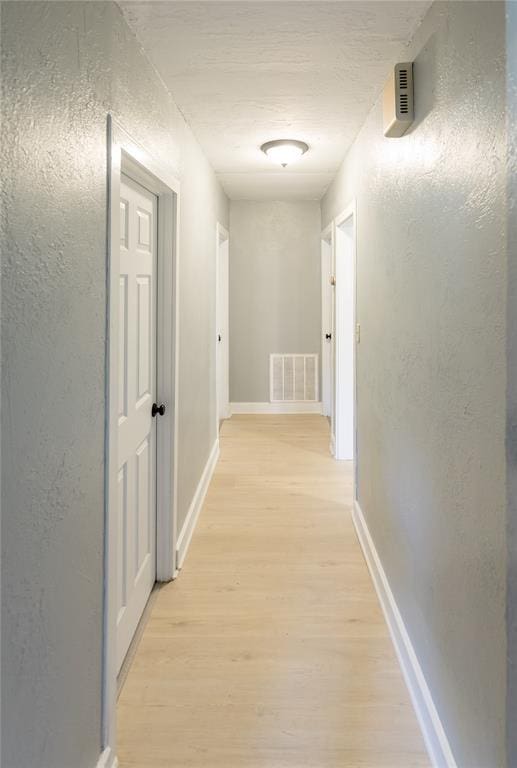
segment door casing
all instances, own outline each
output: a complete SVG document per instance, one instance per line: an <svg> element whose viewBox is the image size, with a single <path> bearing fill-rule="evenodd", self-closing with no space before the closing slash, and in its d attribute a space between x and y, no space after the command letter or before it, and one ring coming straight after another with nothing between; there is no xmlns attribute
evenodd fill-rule
<svg viewBox="0 0 517 768"><path fill-rule="evenodd" d="M120 238L119 226L120 176L124 173L156 195L158 200L157 303L157 397L169 405L166 413L160 420L157 438L156 508L157 516L156 579L167 582L176 576L177 500L178 396L179 242L179 203L180 185L159 160L153 157L109 115L107 127L108 166L107 255L106 370L105 477L103 681L102 692L102 764L108 768L116 762L116 699L117 695L116 632L117 534L117 461L118 339L118 270L112 268L112 254L118 254Z"/></svg>
<svg viewBox="0 0 517 768"><path fill-rule="evenodd" d="M357 299L357 209L355 198L340 215L336 217L333 223L334 259L334 272L336 276L334 320L335 358L334 413L334 445L335 449L334 456L338 459L348 458L354 461L354 496L357 496L357 397L356 365L357 341L357 313L356 309ZM338 272L344 270L338 268L337 260L345 258L351 259L350 270L352 274L352 282L351 291L353 304L352 309L352 320L345 333L351 333L351 359L344 359L342 340L341 336L343 329L339 327L341 322L340 301L343 286L339 284ZM343 420L346 416L340 396L344 387L344 380L347 375L346 368L347 364L351 364L352 369L350 373L352 384L352 456L344 456L342 432ZM344 235L339 231L346 226L349 248L343 248L339 240Z"/></svg>

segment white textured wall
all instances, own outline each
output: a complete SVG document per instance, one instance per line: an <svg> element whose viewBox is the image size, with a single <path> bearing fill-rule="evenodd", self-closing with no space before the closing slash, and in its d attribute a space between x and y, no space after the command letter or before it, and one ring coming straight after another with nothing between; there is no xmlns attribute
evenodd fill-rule
<svg viewBox="0 0 517 768"><path fill-rule="evenodd" d="M269 402L269 353L320 353L321 321L321 292L320 241L321 219L319 202L232 201L230 209L230 402Z"/></svg>
<svg viewBox="0 0 517 768"><path fill-rule="evenodd" d="M505 524L505 294L506 260L504 233L505 177L504 106L505 5L500 2L435 3L406 54L415 61L416 122L408 136L398 140L383 139L380 103L376 104L321 205L324 225L355 196L358 214L358 319L362 330L357 360L358 398L359 500L460 767L465 768L496 768L505 765L505 581L506 577Z"/></svg>
<svg viewBox="0 0 517 768"><path fill-rule="evenodd" d="M517 3L510 1L507 5L507 58L508 160L507 186L508 200L508 271L507 332L508 375L507 398L507 479L508 501L508 561L507 568L508 604L507 617L508 651L507 742L509 767L517 765L517 561L517 257L517 53Z"/></svg>
<svg viewBox="0 0 517 768"><path fill-rule="evenodd" d="M182 158L180 216L180 321L179 442L179 470L178 531L180 531L216 437L216 378L215 337L216 225L218 221L225 227L229 226L228 201L191 132L187 129L182 148Z"/></svg>
<svg viewBox="0 0 517 768"><path fill-rule="evenodd" d="M144 146L181 179L180 366L180 518L184 517L215 436L214 279L216 218L227 225L227 201L187 126L130 32L116 5L108 2L2 3L2 250L3 260L2 333L2 701L2 766L10 768L93 768L100 752L104 473L106 252L106 121L108 110Z"/></svg>

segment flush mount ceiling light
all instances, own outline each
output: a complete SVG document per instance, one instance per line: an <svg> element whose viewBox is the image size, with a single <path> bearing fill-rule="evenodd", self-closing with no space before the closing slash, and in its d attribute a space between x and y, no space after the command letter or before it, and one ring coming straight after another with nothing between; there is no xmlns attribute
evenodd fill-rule
<svg viewBox="0 0 517 768"><path fill-rule="evenodd" d="M307 152L309 148L307 144L301 141L288 139L280 139L264 143L260 148L264 154L274 162L284 167L290 163L300 158L303 154Z"/></svg>

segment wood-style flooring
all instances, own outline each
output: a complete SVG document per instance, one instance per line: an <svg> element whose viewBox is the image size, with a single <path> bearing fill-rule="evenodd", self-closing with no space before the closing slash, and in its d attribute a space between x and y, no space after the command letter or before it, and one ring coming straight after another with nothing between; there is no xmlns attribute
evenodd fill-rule
<svg viewBox="0 0 517 768"><path fill-rule="evenodd" d="M118 707L118 754L121 768L412 768L430 766L421 735L351 519L352 466L331 459L327 419L313 415L295 416L236 416L224 423L221 433L221 455L182 571L178 579L160 589L121 694Z"/></svg>

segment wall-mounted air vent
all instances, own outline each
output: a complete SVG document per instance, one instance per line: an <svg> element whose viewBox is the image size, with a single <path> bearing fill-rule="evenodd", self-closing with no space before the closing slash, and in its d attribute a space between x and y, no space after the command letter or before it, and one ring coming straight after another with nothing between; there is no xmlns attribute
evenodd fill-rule
<svg viewBox="0 0 517 768"><path fill-rule="evenodd" d="M270 354L270 402L318 402L318 354Z"/></svg>
<svg viewBox="0 0 517 768"><path fill-rule="evenodd" d="M383 91L383 116L384 136L389 137L402 137L414 120L413 77L413 62L397 63Z"/></svg>

